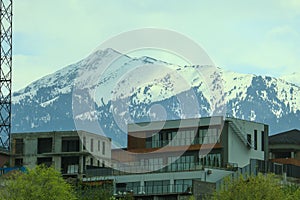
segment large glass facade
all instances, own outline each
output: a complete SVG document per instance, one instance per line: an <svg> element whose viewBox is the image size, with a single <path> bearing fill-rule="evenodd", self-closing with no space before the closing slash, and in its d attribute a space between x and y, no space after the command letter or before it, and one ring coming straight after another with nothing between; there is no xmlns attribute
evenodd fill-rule
<svg viewBox="0 0 300 200"><path fill-rule="evenodd" d="M222 167L221 153L211 153L199 157L197 152L196 154L183 155L179 157L175 156L170 156L163 158L157 158L141 159L138 161L119 164L118 168L123 171L130 173L135 173L142 169L146 171L153 172L170 172L185 171L200 170L204 167Z"/></svg>
<svg viewBox="0 0 300 200"><path fill-rule="evenodd" d="M184 179L180 180L175 180L174 191L174 192L179 193L191 193L192 191L192 180Z"/></svg>
<svg viewBox="0 0 300 200"><path fill-rule="evenodd" d="M219 139L220 133L220 129L216 128L207 128L199 129L198 132L195 128L193 129L189 129L177 131L163 131L155 133L154 134L153 132L151 137L147 138L146 143L146 148L159 148L167 145L172 146L182 146L196 144L213 144L221 141Z"/></svg>
<svg viewBox="0 0 300 200"><path fill-rule="evenodd" d="M163 168L163 158L153 158L149 159L141 159L140 163L144 168L145 169L148 171L155 171L159 169Z"/></svg>
<svg viewBox="0 0 300 200"><path fill-rule="evenodd" d="M212 153L208 154L204 156L200 157L200 164L204 166L219 167L221 167L221 154L219 153Z"/></svg>
<svg viewBox="0 0 300 200"><path fill-rule="evenodd" d="M135 194L146 194L148 195L157 194L180 193L191 193L192 191L192 180L190 179L177 179L179 180L174 180L174 184L170 184L170 180L164 180L146 181L144 182L144 186L141 186L141 182L137 182L119 183L116 184L116 190L117 194L123 194L126 192L132 192Z"/></svg>
<svg viewBox="0 0 300 200"><path fill-rule="evenodd" d="M195 157L193 156L182 156L177 159L177 157L168 157L168 171L179 171L194 170L195 168Z"/></svg>
<svg viewBox="0 0 300 200"><path fill-rule="evenodd" d="M145 184L145 190L146 194L162 194L169 193L170 191L170 185L169 180L166 180L162 181L146 181Z"/></svg>
<svg viewBox="0 0 300 200"><path fill-rule="evenodd" d="M125 187L123 192L133 192L134 194L138 194L140 191L140 182L128 182L130 183L126 183L126 190Z"/></svg>
<svg viewBox="0 0 300 200"><path fill-rule="evenodd" d="M220 133L219 129L215 128L210 128L212 129L199 129L199 138L196 139L200 140L198 142L196 141L198 144L213 144L219 142L220 142L219 139Z"/></svg>

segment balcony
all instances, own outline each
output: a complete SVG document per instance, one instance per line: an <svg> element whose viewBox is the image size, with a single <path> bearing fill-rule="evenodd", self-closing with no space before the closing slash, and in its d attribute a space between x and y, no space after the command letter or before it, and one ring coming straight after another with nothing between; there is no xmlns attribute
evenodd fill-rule
<svg viewBox="0 0 300 200"><path fill-rule="evenodd" d="M167 146L167 145L172 146L184 146L188 145L207 144L215 144L220 142L219 137L218 135L207 135L207 136L199 138L195 137L196 138L183 138L168 140L158 140L146 141L146 148L159 148Z"/></svg>
<svg viewBox="0 0 300 200"><path fill-rule="evenodd" d="M127 193L130 193L134 195L135 196L154 195L158 195L175 194L192 194L192 185L188 184L168 184L164 185L160 185L142 186L117 187L115 196L120 197L121 197Z"/></svg>
<svg viewBox="0 0 300 200"><path fill-rule="evenodd" d="M223 165L219 166L207 165L203 165L200 163L172 163L171 165L165 166L159 164L155 165L147 166L127 165L123 164L119 164L119 166L114 166L114 168L100 167L99 168L87 169L85 173L86 173L86 177L105 176L116 176L132 174L143 173L162 173L175 172L196 171L204 171L204 168L221 169L229 171L236 171L237 169L237 164L231 163L227 163Z"/></svg>

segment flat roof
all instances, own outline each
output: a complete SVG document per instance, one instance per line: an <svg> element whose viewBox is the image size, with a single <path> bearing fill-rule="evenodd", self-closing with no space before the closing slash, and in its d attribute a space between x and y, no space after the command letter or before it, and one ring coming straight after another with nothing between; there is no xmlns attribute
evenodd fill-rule
<svg viewBox="0 0 300 200"><path fill-rule="evenodd" d="M88 131L78 130L67 130L63 131L48 131L32 132L23 132L11 133L12 138L13 137L17 137L18 135L22 136L26 135L30 136L37 135L53 134L55 133L64 135L62 134L72 134L77 133L78 135L83 133L86 134L94 135L98 137L100 137L104 139L107 139L111 141L111 138L98 134L89 132Z"/></svg>
<svg viewBox="0 0 300 200"><path fill-rule="evenodd" d="M200 126L221 125L223 122L223 117L219 116L215 116L217 117L205 117L201 118L181 119L172 120L160 121L145 122L130 124L128 124L128 132L147 131L152 131L166 129L181 128L196 127Z"/></svg>
<svg viewBox="0 0 300 200"><path fill-rule="evenodd" d="M218 116L214 116L212 117L191 118L189 119L180 119L161 121L141 122L140 123L128 124L128 132L148 131L152 131L165 129L184 128L203 126L208 126L221 125L226 121L236 120L245 122L250 123L256 124L267 125L266 124L258 122L241 119L230 117Z"/></svg>
<svg viewBox="0 0 300 200"><path fill-rule="evenodd" d="M269 144L295 144L300 145L300 130L296 129L292 129L294 130L291 130L283 132L270 136L269 137Z"/></svg>

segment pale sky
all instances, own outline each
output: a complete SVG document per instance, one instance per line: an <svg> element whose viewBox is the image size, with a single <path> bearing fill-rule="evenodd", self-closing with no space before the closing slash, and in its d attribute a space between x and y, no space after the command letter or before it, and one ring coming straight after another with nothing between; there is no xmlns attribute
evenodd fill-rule
<svg viewBox="0 0 300 200"><path fill-rule="evenodd" d="M300 0L253 0L249 1L231 0L222 1L180 0L109 0L105 1L99 0L15 0L13 6L13 90L15 91L24 87L35 80L84 58L102 43L112 37L126 31L147 27L167 29L175 31L188 37L200 45L217 65L222 68L242 73L251 73L278 77L291 74L295 72L300 75Z"/></svg>

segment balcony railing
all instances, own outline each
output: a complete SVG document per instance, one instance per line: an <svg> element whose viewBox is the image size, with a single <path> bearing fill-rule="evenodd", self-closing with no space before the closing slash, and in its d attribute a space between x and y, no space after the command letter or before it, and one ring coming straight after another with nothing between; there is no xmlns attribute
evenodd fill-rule
<svg viewBox="0 0 300 200"><path fill-rule="evenodd" d="M158 185L142 186L128 187L124 187L116 188L116 192L115 196L121 196L127 193L131 193L135 196L140 195L155 195L153 194L159 195L177 193L183 193L192 194L192 186L187 184L168 184L166 185Z"/></svg>
<svg viewBox="0 0 300 200"><path fill-rule="evenodd" d="M172 163L171 165L165 166L159 164L155 165L147 166L138 166L134 165L130 166L114 166L114 168L105 168L87 169L85 173L87 177L104 176L115 176L132 174L141 173L161 173L174 172L195 171L201 171L208 167L208 168L221 169L232 171L236 171L237 169L237 164L229 163L219 166L207 165L203 165L200 163ZM140 170L142 169L143 171Z"/></svg>
<svg viewBox="0 0 300 200"><path fill-rule="evenodd" d="M184 138L168 140L158 140L146 141L146 148L160 148L168 145L171 146L183 146L187 145L204 144L214 144L219 142L219 138L218 135L209 135L199 138L198 137L192 138Z"/></svg>

